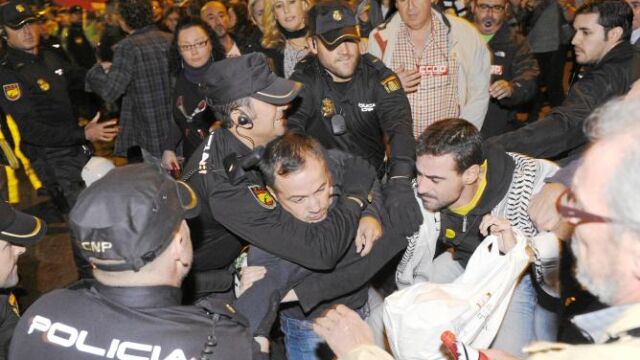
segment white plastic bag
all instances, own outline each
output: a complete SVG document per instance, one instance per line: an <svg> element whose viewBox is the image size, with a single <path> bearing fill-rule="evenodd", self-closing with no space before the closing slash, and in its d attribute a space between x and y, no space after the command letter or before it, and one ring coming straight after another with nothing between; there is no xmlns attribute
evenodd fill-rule
<svg viewBox="0 0 640 360"><path fill-rule="evenodd" d="M419 283L398 291L386 298L384 309L384 322L390 345L396 359L410 359L429 360L446 358L441 349L440 334L447 330L457 335L459 340L474 348L485 348L490 345L497 333L520 275L530 262L526 250L526 240L520 232L515 229L517 244L505 255L499 255L498 238L492 235L485 238L472 255L463 274L451 284Z"/></svg>

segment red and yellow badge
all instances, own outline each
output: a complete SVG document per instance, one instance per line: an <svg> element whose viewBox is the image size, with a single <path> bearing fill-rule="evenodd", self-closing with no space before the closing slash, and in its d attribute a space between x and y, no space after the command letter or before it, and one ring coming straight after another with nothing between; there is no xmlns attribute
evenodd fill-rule
<svg viewBox="0 0 640 360"><path fill-rule="evenodd" d="M276 207L276 203L273 197L266 188L261 186L255 185L250 185L248 188L254 197L260 205L268 209L273 209Z"/></svg>
<svg viewBox="0 0 640 360"><path fill-rule="evenodd" d="M7 100L12 101L16 101L20 99L21 95L21 91L20 87L18 83L12 83L4 85L3 84L3 88L4 94Z"/></svg>
<svg viewBox="0 0 640 360"><path fill-rule="evenodd" d="M12 293L10 293L8 300L9 305L17 316L20 316L18 304L17 300L14 294Z"/></svg>
<svg viewBox="0 0 640 360"><path fill-rule="evenodd" d="M50 90L50 85L46 80L42 79L38 79L37 82L38 85L41 90L45 92Z"/></svg>
<svg viewBox="0 0 640 360"><path fill-rule="evenodd" d="M392 75L382 80L381 83L386 91L387 93L391 93L401 89L401 85L400 82L396 76L397 75Z"/></svg>

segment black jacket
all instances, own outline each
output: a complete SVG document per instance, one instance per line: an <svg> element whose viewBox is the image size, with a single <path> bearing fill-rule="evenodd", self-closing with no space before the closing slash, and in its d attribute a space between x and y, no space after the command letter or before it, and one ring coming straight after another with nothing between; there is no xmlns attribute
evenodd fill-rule
<svg viewBox="0 0 640 360"><path fill-rule="evenodd" d="M492 59L492 70L491 83L500 80L505 80L509 82L514 90L511 97L500 100L491 97L481 132L485 138L501 134L507 131L509 122L514 120L517 107L531 100L537 91L537 78L540 72L537 62L526 39L515 30L510 28L508 24L503 24L490 41L488 45L493 54Z"/></svg>
<svg viewBox="0 0 640 360"><path fill-rule="evenodd" d="M143 287L111 287L97 284L92 287L78 290L60 289L43 296L26 311L25 315L18 324L11 345L9 358L17 360L30 359L66 360L96 358L124 358L127 354L161 359L168 358L199 358L209 335L214 334L218 340L210 359L229 360L267 358L264 354L260 353L247 328L246 320L229 305L211 300L199 302L196 306L180 306L181 293L178 288L167 286Z"/></svg>
<svg viewBox="0 0 640 360"><path fill-rule="evenodd" d="M503 146L506 151L516 152L539 158L547 158L557 156L567 152L577 153L585 146L587 139L583 131L583 124L586 118L598 107L614 97L625 94L633 83L640 75L640 52L627 42L623 41L610 50L597 65L588 71L572 85L565 100L562 105L552 109L551 113L543 119L528 125L515 131L491 138L489 141Z"/></svg>
<svg viewBox="0 0 640 360"><path fill-rule="evenodd" d="M315 56L309 56L299 62L290 79L304 83L298 102L294 103L293 111L288 118L288 125L290 129L304 132L316 138L327 149L335 148L365 158L382 174L386 172L383 163L385 155L385 135L390 145L390 167L388 172L390 176L413 176L415 164L415 142L412 132L412 121L409 103L395 74L376 58L369 54L361 56L353 77L340 92L342 86L337 86ZM337 136L332 127L332 117L338 114L344 117L346 125L346 132Z"/></svg>
<svg viewBox="0 0 640 360"><path fill-rule="evenodd" d="M0 360L4 360L7 359L9 349L9 345L15 328L19 320L19 317L16 299L11 293L3 289L0 295Z"/></svg>
<svg viewBox="0 0 640 360"><path fill-rule="evenodd" d="M177 75L173 91L173 118L177 126L172 126L169 137L165 144L165 150L175 150L181 141L183 148L183 155L187 161L193 153L198 147L206 136L208 136L209 130L215 119L213 113L206 103L205 97L200 94L198 90L198 84L194 84L185 77L184 70Z"/></svg>
<svg viewBox="0 0 640 360"><path fill-rule="evenodd" d="M93 46L87 38L82 27L82 24L71 24L68 31L68 35L66 41L66 48L68 53L76 64L88 70L96 63L96 59L95 50Z"/></svg>
<svg viewBox="0 0 640 360"><path fill-rule="evenodd" d="M241 159L251 151L226 129L219 129L204 141L191 158L185 169L184 177L193 188L203 204L199 217L190 223L194 245L194 269L207 270L229 266L237 256L244 241L282 258L311 269L332 269L345 252L355 235L361 211L355 202L340 198L324 222L311 224L300 221L284 210L272 199L268 197L260 176L252 170L237 181L232 181L225 170L224 159L231 155ZM198 171L200 162L206 169L206 174Z"/></svg>
<svg viewBox="0 0 640 360"><path fill-rule="evenodd" d="M491 212L504 198L512 182L515 163L510 156L498 148L488 145L485 149L485 154L488 166L486 177L487 185L478 203L467 215L463 216L454 213L448 208L441 210L441 229L438 241L438 248L436 256L449 247L454 248L453 259L461 263L465 268L471 256L484 237L480 234L479 226L483 217Z"/></svg>

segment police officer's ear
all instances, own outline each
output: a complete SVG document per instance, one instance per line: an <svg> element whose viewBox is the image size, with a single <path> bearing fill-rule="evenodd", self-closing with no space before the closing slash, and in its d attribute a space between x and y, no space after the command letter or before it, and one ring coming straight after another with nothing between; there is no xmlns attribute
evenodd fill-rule
<svg viewBox="0 0 640 360"><path fill-rule="evenodd" d="M234 125L232 126L237 127L241 127L246 129L250 129L253 128L253 121L246 113L239 109L235 109L230 113L230 117Z"/></svg>
<svg viewBox="0 0 640 360"><path fill-rule="evenodd" d="M307 43L309 48L314 55L317 55L318 51L317 50L317 40L316 36L312 36L307 38Z"/></svg>

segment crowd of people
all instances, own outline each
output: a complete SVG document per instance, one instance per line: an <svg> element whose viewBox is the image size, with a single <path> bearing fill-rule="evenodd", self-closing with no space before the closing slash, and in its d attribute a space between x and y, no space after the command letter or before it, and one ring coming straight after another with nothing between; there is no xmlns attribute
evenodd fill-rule
<svg viewBox="0 0 640 360"><path fill-rule="evenodd" d="M0 5L0 167L0 322L0 359L365 359L378 360L410 358L411 348L398 351L385 308L385 297L428 284L449 284L477 269L470 265L485 238L495 236L500 257L509 257L524 240L528 262L525 271L506 275L516 279L507 294L496 295L503 310L487 349L436 351L436 358L509 360L516 359L634 358L640 355L640 200L636 194L640 177L640 81L640 3L636 0L359 0L185 0L115 0L89 10L11 0ZM48 199L69 229L77 282L45 294L21 313L13 290L18 284L18 257L45 235L47 227L39 214L27 215L13 192L19 166L40 195ZM95 154L107 145L107 159ZM433 337L427 321L421 329Z"/></svg>

